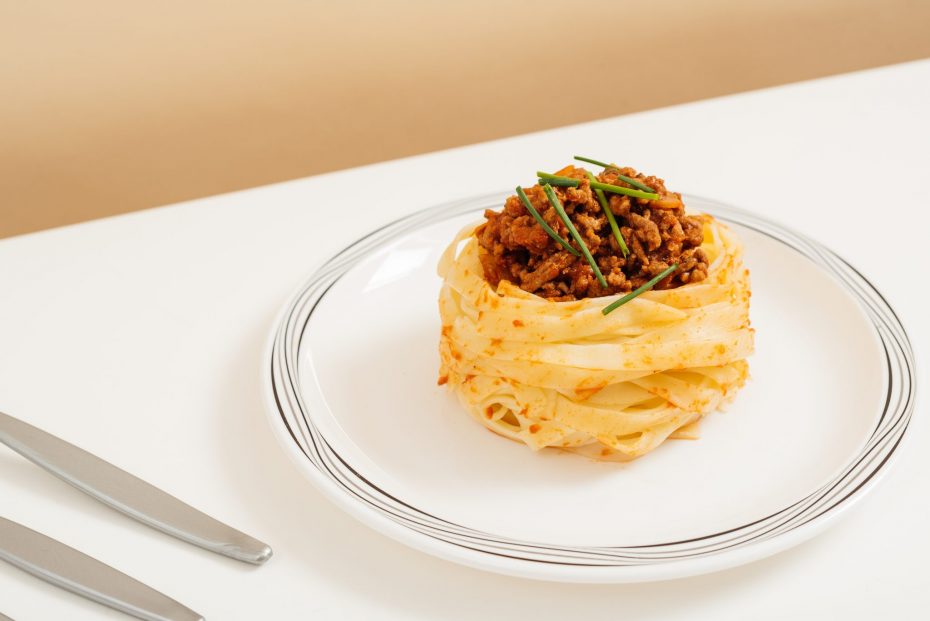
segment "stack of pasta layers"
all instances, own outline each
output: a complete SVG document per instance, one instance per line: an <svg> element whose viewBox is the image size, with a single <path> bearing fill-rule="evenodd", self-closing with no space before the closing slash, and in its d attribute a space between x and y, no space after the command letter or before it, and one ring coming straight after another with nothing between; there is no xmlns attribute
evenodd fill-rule
<svg viewBox="0 0 930 621"><path fill-rule="evenodd" d="M440 383L447 383L473 417L492 431L537 449L557 447L603 460L629 460L651 451L668 438L696 438L699 419L724 405L748 379L747 357L753 349L753 332L749 322L750 275L742 263L742 246L727 226L704 214L704 250L709 262L707 279L670 289L647 291L605 316L602 308L618 296L556 302L533 295L504 280L494 289L483 277L474 225L466 227L447 248L437 268L443 281L439 302L442 323Z"/></svg>

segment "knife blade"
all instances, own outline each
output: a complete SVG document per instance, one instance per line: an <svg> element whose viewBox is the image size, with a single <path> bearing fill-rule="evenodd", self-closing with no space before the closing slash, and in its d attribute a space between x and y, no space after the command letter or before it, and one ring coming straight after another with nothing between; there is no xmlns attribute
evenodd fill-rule
<svg viewBox="0 0 930 621"><path fill-rule="evenodd" d="M174 600L121 572L81 552L45 535L0 516L0 559L9 563L49 583L138 618L147 621L203 621L203 617Z"/></svg>
<svg viewBox="0 0 930 621"><path fill-rule="evenodd" d="M14 417L0 412L0 442L47 471L103 503L142 523L182 540L219 554L247 563L262 564L272 556L272 550L268 545L205 514L145 481L78 447Z"/></svg>
<svg viewBox="0 0 930 621"><path fill-rule="evenodd" d="M0 621L13 621L11 618L1 613L0 614Z"/></svg>

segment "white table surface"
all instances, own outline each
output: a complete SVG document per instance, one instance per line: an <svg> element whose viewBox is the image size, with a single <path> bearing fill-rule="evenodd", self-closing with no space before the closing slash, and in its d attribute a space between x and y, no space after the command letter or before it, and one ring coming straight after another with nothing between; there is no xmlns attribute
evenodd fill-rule
<svg viewBox="0 0 930 621"><path fill-rule="evenodd" d="M278 307L314 266L370 228L412 211L452 199L531 183L533 170L556 168L576 153L621 160L666 178L674 189L721 199L770 216L824 242L860 268L886 295L909 331L921 364L930 357L927 257L930 233L930 60L685 105L434 153L0 241L0 408L62 436L273 545L277 554L265 567L251 568L207 553L145 528L83 496L9 451L0 450L0 514L68 543L156 587L212 619L682 619L927 618L930 595L930 434L921 403L895 468L873 494L826 534L778 556L721 573L663 583L613 586L549 584L488 574L432 558L371 531L330 504L302 477L279 448L263 413L259 374L262 347ZM0 562L0 611L19 621L122 619L126 617L44 584Z"/></svg>

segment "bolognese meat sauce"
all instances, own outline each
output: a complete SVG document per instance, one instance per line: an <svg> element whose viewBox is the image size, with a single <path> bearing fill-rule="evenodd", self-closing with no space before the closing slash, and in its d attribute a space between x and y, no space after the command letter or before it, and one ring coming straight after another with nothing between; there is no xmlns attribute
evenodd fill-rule
<svg viewBox="0 0 930 621"><path fill-rule="evenodd" d="M617 175L633 178L652 188L660 198L654 200L607 193L606 198L630 253L625 257L583 169L569 166L557 174L579 180L579 187L557 187L553 188L607 282L606 288L600 284L585 257L573 255L548 235L516 195L508 198L501 212L485 211L486 220L476 231L485 279L493 286L506 279L526 291L554 301L565 301L631 292L674 264L679 268L656 285L655 289L668 289L707 278L708 259L700 247L703 241L703 219L685 214L680 194L667 191L663 179L641 174L631 168L605 169L597 178L601 183L632 188ZM577 250L579 246L548 200L541 185L525 188L526 196L548 225Z"/></svg>

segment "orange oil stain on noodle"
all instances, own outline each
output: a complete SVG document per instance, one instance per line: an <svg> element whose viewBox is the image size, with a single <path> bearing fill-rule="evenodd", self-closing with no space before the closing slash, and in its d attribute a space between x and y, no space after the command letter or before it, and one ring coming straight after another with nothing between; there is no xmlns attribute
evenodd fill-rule
<svg viewBox="0 0 930 621"><path fill-rule="evenodd" d="M579 398L581 400L586 400L600 391L607 386L603 383L593 387L587 388L575 387L575 393Z"/></svg>

